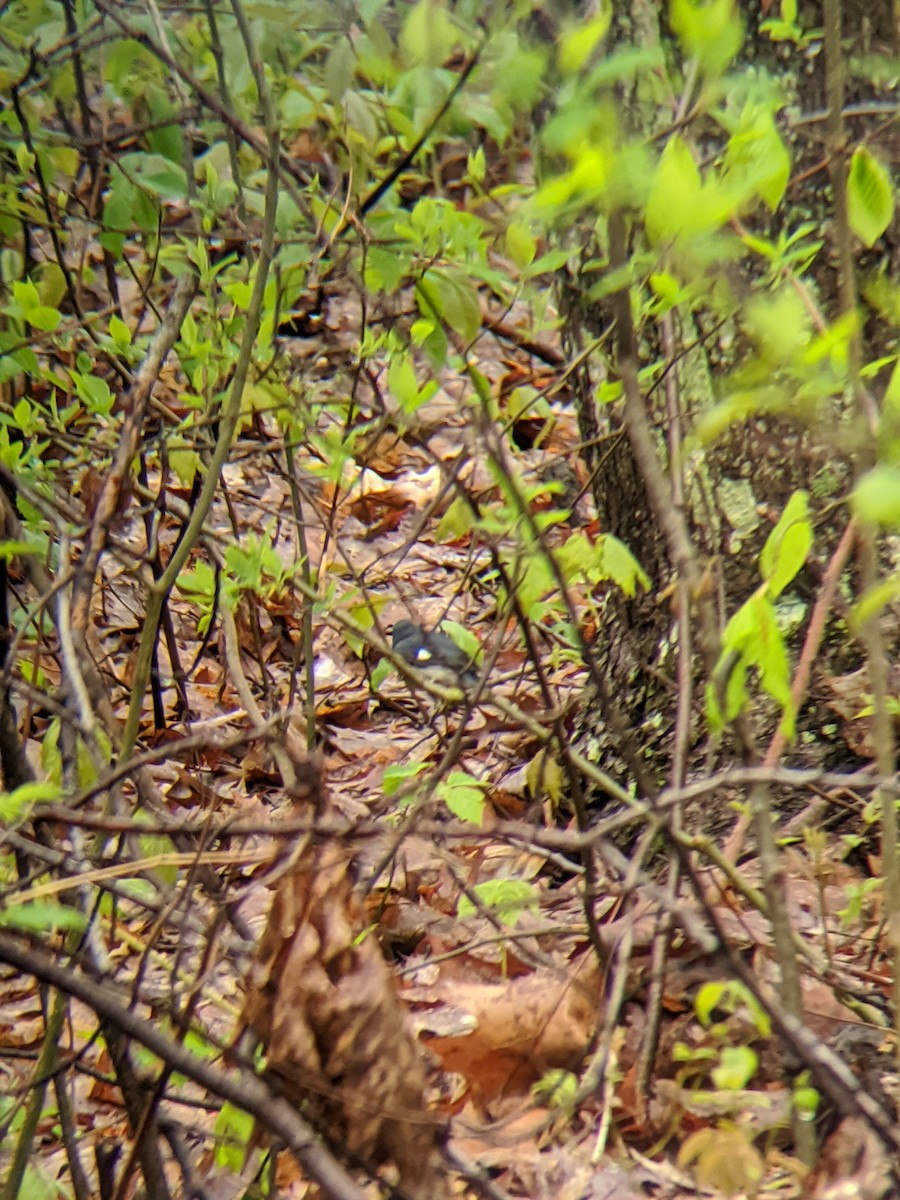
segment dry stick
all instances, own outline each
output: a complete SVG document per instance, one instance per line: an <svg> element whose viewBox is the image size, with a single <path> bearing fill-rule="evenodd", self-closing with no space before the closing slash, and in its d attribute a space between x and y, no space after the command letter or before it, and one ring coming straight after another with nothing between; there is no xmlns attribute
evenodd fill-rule
<svg viewBox="0 0 900 1200"><path fill-rule="evenodd" d="M479 375L469 369L470 377L483 404L481 416L482 437L488 448L489 457L506 478L520 516L529 525L529 530L555 575L556 582L576 629L580 629L566 583L556 558L547 546L515 482L501 444L485 415L490 409ZM514 610L536 674L544 703L548 712L553 709L553 698L539 661L532 632L513 580L497 549L494 545L491 550L493 562ZM587 851L582 858L585 882L582 901L590 939L600 964L606 960L601 938L594 904L599 894L593 854ZM589 824L582 789L567 741L561 730L561 720L555 720L554 725L556 742L569 774L571 785L570 796L580 830L585 830ZM479 508L456 479L457 490L464 498L476 519L479 515ZM582 638L582 654L589 658L587 648ZM546 740L550 741L554 734L548 731Z"/></svg>
<svg viewBox="0 0 900 1200"><path fill-rule="evenodd" d="M0 571L0 677L0 776L7 791L12 792L19 786L34 781L34 771L28 760L19 730L19 723L12 703L11 690L11 667L15 659L17 639L22 630L10 641L9 600L9 581L8 563L4 562ZM0 540L13 541L12 531L18 524L9 495L0 486Z"/></svg>
<svg viewBox="0 0 900 1200"><path fill-rule="evenodd" d="M93 136L93 115L90 106L82 52L80 45L81 35L78 30L74 0L62 0L67 33L72 42L71 61L79 110L81 131L81 149L88 164L91 186L86 202L87 214L90 220L95 221L105 174L101 165L100 144ZM115 258L109 249L103 247L104 273L113 311L119 318L123 318L115 266ZM80 275L84 265L83 255L88 251L86 242L78 270Z"/></svg>
<svg viewBox="0 0 900 1200"><path fill-rule="evenodd" d="M189 210L188 227L195 236L199 233L201 225L200 215L195 204L196 192L196 184L193 155L193 145L197 130L196 116L183 80L177 75L173 75L171 83L178 100L178 106L184 126L181 142L182 150L182 163L187 183L187 192L186 199ZM162 46L170 53L167 34L156 0L144 0L153 27Z"/></svg>
<svg viewBox="0 0 900 1200"><path fill-rule="evenodd" d="M367 1200L365 1195L324 1147L312 1129L297 1113L293 1105L272 1093L263 1081L249 1069L242 1067L231 1073L214 1067L164 1034L156 1024L139 1017L117 998L115 989L106 981L95 981L61 966L48 955L31 949L7 933L0 931L0 960L80 1000L129 1040L144 1046L173 1070L187 1077L214 1095L251 1115L274 1136L282 1140L309 1176L322 1187L331 1200Z"/></svg>
<svg viewBox="0 0 900 1200"><path fill-rule="evenodd" d="M372 891L382 875L395 860L403 841L419 826L424 809L424 797L423 802L410 808L408 814L397 827L386 849L361 884L361 891L367 895ZM439 761L428 779L428 798L429 800L440 783L456 764L460 754L466 727L466 722L474 700L466 699L466 715L459 723L453 737L445 748ZM480 903L474 895L468 897L481 908Z"/></svg>
<svg viewBox="0 0 900 1200"><path fill-rule="evenodd" d="M278 176L275 166L278 156L279 135L272 113L267 113L267 129L270 139L263 229L253 288L247 312L243 337L230 391L221 416L218 436L197 502L178 545L174 548L164 573L151 587L148 593L144 627L135 665L132 699L122 739L122 756L130 754L137 740L143 700L149 681L153 649L163 604L199 537L218 488L220 475L229 455L240 415L242 398L261 318L267 277L274 250L275 213L278 195Z"/></svg>
<svg viewBox="0 0 900 1200"><path fill-rule="evenodd" d="M64 588L53 600L52 607L62 650L68 707L77 711L88 751L98 765L100 756L94 735L96 723L89 693L74 644L73 632L69 619L69 594ZM116 1073L132 1126L137 1116L133 1075L127 1047L113 1030L106 1029L104 1033L114 1061ZM147 1193L151 1200L167 1200L169 1194L157 1149L152 1146L144 1149L141 1159ZM87 953L101 970L106 963L105 947L98 942L93 924L88 924L85 938ZM54 1055L58 1036L55 1027L60 1011L64 1014L67 1002L61 995L54 1005L53 1014L46 1033L45 1046L52 1042ZM13 1168L7 1183L8 1188L14 1187L25 1142L20 1137ZM62 727L61 749L64 745L63 738L73 743L74 731L68 723ZM67 893L72 893L71 878L58 881ZM77 943L78 935L73 932L69 935L68 944L72 950ZM68 556L65 540L61 548L61 560L65 563ZM84 659L85 673L89 673L92 666L89 659ZM74 769L74 764L66 769L66 775L70 775ZM42 1097L45 1085L37 1091ZM90 899L83 906L89 910Z"/></svg>
<svg viewBox="0 0 900 1200"><path fill-rule="evenodd" d="M628 971L634 944L634 908L623 918L624 932L617 942L614 955L606 954L608 965L602 1016L596 1038L596 1047L583 1073L572 1105L575 1111L587 1100L600 1090L604 1113L612 1106L612 1073L615 1063L615 1035L621 1024L621 1014L625 999L628 980ZM624 897L634 894L643 872L640 865L642 854L633 854L623 875L620 894ZM592 1157L592 1162L597 1162L605 1147L606 1124L602 1122ZM656 825L651 823L648 827L643 840L647 846L658 832Z"/></svg>
<svg viewBox="0 0 900 1200"><path fill-rule="evenodd" d="M838 259L841 314L849 316L857 311L857 293L852 231L849 219L847 189L848 173L843 108L846 68L842 38L842 6L840 0L824 0L823 15L827 105L826 142L834 205L833 238ZM895 1053L900 1066L900 857L898 853L898 824L895 789L887 787L880 791L882 869L885 887L885 906L888 914L887 939L893 969L892 996L895 1027ZM896 756L892 719L888 710L888 668L877 611L863 625L862 632L873 695L873 733L878 771L889 776L895 768ZM880 416L860 377L861 348L858 329L850 341L849 370L854 400L862 423L868 427L871 443L861 458L860 469L870 466ZM871 522L861 522L859 534L861 591L865 595L877 582L877 530Z"/></svg>
<svg viewBox="0 0 900 1200"><path fill-rule="evenodd" d="M708 672L714 667L719 640L711 602L704 590L700 566L683 515L672 501L651 431L639 384L637 348L628 286L613 295L613 306L616 317L617 365L623 385L625 426L653 513L666 539L669 556L678 578L688 585L698 617L698 644ZM803 1011L799 972L785 899L784 869L777 850L769 793L764 785L754 787L749 800L757 831L760 867L769 904L770 920L781 980L781 992L787 1011L801 1024ZM611 269L625 269L627 262L625 216L619 209L609 219L609 249ZM812 1161L815 1151L813 1129L797 1110L794 1114L794 1137L802 1161ZM757 757L751 736L744 722L734 722L745 756Z"/></svg>
<svg viewBox="0 0 900 1200"><path fill-rule="evenodd" d="M449 109L457 95L461 92L478 62L485 44L486 35L481 40L466 62L444 100L438 108L420 135L409 149L388 173L360 204L359 217L365 216L378 202L396 181L402 173L414 160L440 121Z"/></svg>
<svg viewBox="0 0 900 1200"><path fill-rule="evenodd" d="M758 768L730 769L678 789L664 788L653 806L633 801L629 810L598 821L585 833L559 829L537 829L525 822L503 821L491 828L492 837L526 839L530 845L552 850L579 851L657 813L663 816L675 806L701 799L722 790L734 792L761 783L795 788L823 788L868 790L897 785L896 777L881 777L867 771L843 774L812 769L777 768L773 770ZM166 812L153 823L139 822L128 818L86 813L61 805L49 804L34 807L33 818L104 830L110 833L164 834L169 836L207 834L211 840L243 836L291 837L299 833L314 832L327 836L346 836L355 831L364 837L382 836L385 831L383 821L363 822L323 819L292 818L274 825L270 822L227 820L212 828L194 818L176 819ZM448 838L471 838L472 826L466 822L421 822L418 828L430 835L446 834ZM629 799L606 777L594 778L597 768L577 754L573 759L579 770L600 787L610 786L611 794L625 805ZM552 731L538 725L529 729L542 744L552 736ZM517 721L520 712L512 705L498 706L504 714ZM134 761L122 767L119 777L135 767ZM230 746L258 735L252 732ZM151 760L148 753L141 760Z"/></svg>
<svg viewBox="0 0 900 1200"><path fill-rule="evenodd" d="M823 576L821 588L811 616L806 637L791 690L791 699L794 709L798 710L806 696L813 667L824 631L825 623L843 570L857 533L856 522L851 518L830 560ZM773 736L763 759L763 768L776 768L787 739L783 729L780 725Z"/></svg>
<svg viewBox="0 0 900 1200"><path fill-rule="evenodd" d="M885 886L885 910L888 915L887 938L892 964L892 1001L895 1035L895 1057L900 1065L900 862L898 854L897 782L892 785L879 786L876 796L880 803L882 868ZM893 722L888 706L888 668L879 621L879 613L874 613L865 623L862 630L873 694L873 736L878 772L895 770L896 762ZM860 530L860 551L861 581L864 591L874 586L878 568L874 529L866 523Z"/></svg>
<svg viewBox="0 0 900 1200"><path fill-rule="evenodd" d="M173 1072L167 1064L161 1071L144 1099L143 1110L133 1132L132 1143L120 1173L118 1185L113 1200L125 1200L138 1162L155 1148L153 1144L161 1130L159 1109L165 1097L165 1090ZM185 1003L181 1010L173 1013L174 1034L178 1044L183 1044L188 1033L190 1020L203 987L202 981L209 968L209 960L214 944L214 936L207 934L202 957ZM131 989L137 1003L144 969L150 956L152 941L157 937L170 913L159 914L149 939ZM217 911L212 918L216 929L223 920L223 912ZM173 975L179 970L177 962L173 967Z"/></svg>
<svg viewBox="0 0 900 1200"><path fill-rule="evenodd" d="M58 1058L58 1046L68 1005L66 992L58 991L53 998L51 1013L46 1025L44 1039L36 1065L28 1103L23 1123L19 1131L9 1170L0 1196L0 1200L17 1200L30 1157L44 1103L48 1083L57 1066Z"/></svg>
<svg viewBox="0 0 900 1200"><path fill-rule="evenodd" d="M261 733L267 731L270 726L256 702L243 669L241 661L240 641L233 613L227 606L222 609L221 619L224 637L226 662L232 682L242 704L255 728ZM269 749L281 775L283 785L290 791L296 786L296 777L291 758L279 741L272 739Z"/></svg>
<svg viewBox="0 0 900 1200"><path fill-rule="evenodd" d="M670 778L672 787L679 788L684 784L694 691L693 686L693 643L690 619L690 596L687 582L680 578L676 583L678 646L677 664L678 692ZM650 977L647 988L646 1021L637 1067L637 1100L646 1113L646 1101L660 1036L666 976L666 966L672 930L671 912L665 909L660 915L651 953ZM684 514L684 486L682 448L682 411L676 364L666 372L664 382L669 430L669 454L673 501L679 511ZM672 326L672 316L669 312L662 319L663 348L666 363L677 364L676 349ZM681 875L677 856L673 856L668 865L667 891L673 902L679 890ZM682 116L696 76L697 62L695 58L691 64L691 81L683 93L676 117ZM673 831L681 828L681 806L674 805L669 818Z"/></svg>
<svg viewBox="0 0 900 1200"><path fill-rule="evenodd" d="M20 129L23 142L33 159L33 169L47 223L46 227L54 250L55 262L59 269L64 281L68 298L74 312L90 337L96 340L96 336L84 322L84 316L75 283L60 241L59 232L43 170L42 160L36 149L29 124L21 105L20 94L21 84L13 84L10 88L10 98ZM32 58L25 77L31 73L36 58ZM36 51L32 49L32 54L36 56Z"/></svg>
<svg viewBox="0 0 900 1200"><path fill-rule="evenodd" d="M231 100L225 68L224 52L219 32L213 0L203 0L210 36L210 49L216 68L216 75L222 104L225 109L233 110L234 106ZM240 222L246 222L247 213L238 155L238 148L234 128L226 123L225 134L232 179L237 195L237 214Z"/></svg>
<svg viewBox="0 0 900 1200"><path fill-rule="evenodd" d="M551 571L576 634L583 660L588 669L591 681L600 700L604 718L619 742L619 750L632 773L642 794L650 799L656 795L657 789L654 781L644 765L622 713L613 700L607 683L598 666L595 658L584 638L570 593L557 557L547 545L545 532L539 529L534 517L520 492L513 484L514 475L510 471L500 444L496 441L490 448L490 456L510 482L510 492L521 518ZM478 375L469 368L472 383L485 407L485 412L490 411L490 397ZM484 428L484 438L488 438L490 427L487 423ZM562 752L568 753L567 748L561 745Z"/></svg>
<svg viewBox="0 0 900 1200"><path fill-rule="evenodd" d="M768 917L768 908L765 896L750 884L724 856L715 844L708 838L691 837L680 831L673 831L672 837L685 849L694 851L705 857L727 879L736 895L740 895L763 916ZM862 994L858 986L852 982L852 974L836 969L828 954L821 951L812 942L805 940L802 932L796 931L793 935L796 951L814 971L819 979L834 990L842 991L844 1004L851 997L855 1003L854 1012L859 1013L861 1003L867 1003L867 994ZM753 940L752 933L748 928L748 939ZM881 1028L884 1022L876 1022Z"/></svg>
<svg viewBox="0 0 900 1200"><path fill-rule="evenodd" d="M144 359L135 375L127 398L129 409L120 429L118 442L111 466L102 486L83 552L80 558L73 588L72 607L72 627L83 635L90 620L90 602L98 566L106 545L110 526L115 516L132 463L137 453L153 387L157 380L162 366L179 333L197 287L196 277L190 274L182 277L176 285L169 306Z"/></svg>
<svg viewBox="0 0 900 1200"><path fill-rule="evenodd" d="M81 1136L77 1128L77 1116L73 1102L73 1095L69 1090L67 1077L59 1067L53 1071L53 1080L63 1144L65 1147L75 1200L92 1200L92 1192L90 1183L80 1157ZM57 992L60 1000L67 1004L67 999Z"/></svg>
<svg viewBox="0 0 900 1200"><path fill-rule="evenodd" d="M23 558L32 585L41 597L38 611L45 603L62 639L69 626L66 607L61 592L68 580L65 574L54 581L33 554ZM90 655L77 655L74 644L70 650L70 661L77 662L76 674L80 673L87 690L89 701L100 714L105 729L113 745L118 747L120 743L120 726ZM121 765L108 776L110 786L125 775L135 774L139 797L143 807L155 816L160 824L170 826L172 819L145 766L158 756L152 753ZM8 539L14 541L26 541L17 517L8 504L5 509L5 532ZM255 941L245 922L232 905L227 910L235 929L245 941ZM217 877L208 867L204 866L202 883L212 897L221 897L222 890ZM177 832L172 832L173 840L184 849L186 845ZM69 721L75 721L70 709L61 714ZM78 727L84 739L89 739L89 729ZM73 802L80 803L91 797L86 793ZM170 746L168 753L174 752Z"/></svg>
<svg viewBox="0 0 900 1200"><path fill-rule="evenodd" d="M307 748L310 752L315 749L316 735L315 657L314 653L313 602L304 598L301 620L301 642L293 648L291 666L291 692L289 704L293 702L299 665L302 655L305 683L304 705L306 717ZM315 590L315 573L311 565L307 534L307 521L293 455L284 443L285 472L287 477L300 557L300 569L305 582L311 591Z"/></svg>
<svg viewBox="0 0 900 1200"><path fill-rule="evenodd" d="M534 852L572 853L595 845L638 820L643 821L657 813L662 817L674 805L701 798L721 789L743 788L761 781L799 787L821 784L841 787L845 784L871 789L884 782L866 773L844 776L814 771L779 770L772 772L760 769L724 773L683 789L663 791L654 807L638 806L634 813L622 813L596 823L587 833L551 828L538 830L528 822L500 821L490 832L496 840L522 843ZM118 817L82 813L60 805L41 805L33 810L34 818L118 833L165 834L172 837L207 833L210 841L226 838L267 836L280 839L310 833L323 837L383 838L386 830L382 821L349 821L345 819L293 817L277 823L235 820L208 827L206 820L169 818L152 824ZM465 840L472 838L472 826L466 822L422 820L416 826L423 835ZM222 865L237 863L240 851L203 851L207 858L214 853L226 856L208 860ZM181 858L154 858L154 866L170 866L188 863L188 854ZM741 877L731 868L730 880L739 888ZM720 854L714 863L727 873L727 864ZM690 840L706 852L704 839ZM566 864L566 870L575 869L573 864Z"/></svg>

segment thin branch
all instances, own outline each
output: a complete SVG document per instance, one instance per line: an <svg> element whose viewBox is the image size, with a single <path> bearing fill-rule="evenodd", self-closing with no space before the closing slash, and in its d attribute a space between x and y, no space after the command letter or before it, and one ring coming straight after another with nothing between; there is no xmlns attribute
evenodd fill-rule
<svg viewBox="0 0 900 1200"><path fill-rule="evenodd" d="M161 368L178 335L197 288L197 280L193 274L185 274L177 283L165 315L135 376L127 397L128 411L119 431L119 439L110 469L102 486L84 549L78 564L72 599L72 625L81 634L88 628L90 600L100 559L105 548L110 526L117 510L132 463L138 451L153 387L158 380Z"/></svg>
<svg viewBox="0 0 900 1200"><path fill-rule="evenodd" d="M273 1136L282 1140L301 1166L332 1200L366 1200L366 1193L359 1189L289 1102L274 1095L261 1079L245 1067L227 1072L211 1065L161 1031L158 1024L140 1017L119 1000L109 980L96 981L60 965L46 953L31 949L4 931L0 931L0 960L85 1003L105 1022L128 1039L148 1049L172 1070L184 1075L219 1098L250 1114Z"/></svg>

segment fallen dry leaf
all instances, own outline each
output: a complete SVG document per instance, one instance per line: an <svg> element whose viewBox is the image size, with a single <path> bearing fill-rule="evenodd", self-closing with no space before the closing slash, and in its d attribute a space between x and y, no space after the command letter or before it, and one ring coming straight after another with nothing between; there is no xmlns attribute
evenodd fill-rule
<svg viewBox="0 0 900 1200"><path fill-rule="evenodd" d="M427 1038L427 1044L440 1058L445 1070L463 1074L480 1100L485 1101L498 1094L525 1090L550 1067L576 1068L595 1029L600 992L599 972L592 960L584 958L581 970L573 972L568 980L546 970L502 983L468 983L456 977L446 988L446 1002L458 1012L466 1031L457 1034ZM442 988L440 983L432 991L439 997Z"/></svg>
<svg viewBox="0 0 900 1200"><path fill-rule="evenodd" d="M330 841L305 845L294 868L281 879L249 979L242 1018L264 1044L269 1071L277 1077L286 1094L304 1106L335 1147L375 1163L390 1161L396 1165L404 1191L426 1200L442 1195L436 1152L438 1125L426 1112L424 1062L376 938L365 933L368 924L363 905L354 890L349 869L351 854L344 842Z"/></svg>

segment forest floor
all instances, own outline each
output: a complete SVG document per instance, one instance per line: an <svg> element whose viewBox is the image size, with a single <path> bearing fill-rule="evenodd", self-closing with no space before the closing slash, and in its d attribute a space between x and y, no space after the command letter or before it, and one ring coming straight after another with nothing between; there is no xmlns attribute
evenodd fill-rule
<svg viewBox="0 0 900 1200"><path fill-rule="evenodd" d="M491 553L453 499L456 477L488 512L503 492L471 421L468 379L444 373L437 393L408 420L386 410L378 370L355 399L364 415L349 487L324 478L314 442L286 457L278 421L259 404L244 424L226 467L205 538L169 602L175 656L160 648L161 728L147 706L141 730L148 770L174 824L112 836L102 864L124 887L96 916L114 982L150 1018L191 998L192 1042L215 1058L237 1035L254 948L239 933L259 936L291 855L303 810L286 790L247 699L280 724L277 736L301 758L307 743L302 554L328 597L312 609L315 725L327 820L336 823L365 919L355 934L376 937L429 1061L428 1104L457 1163L477 1164L502 1194L566 1200L707 1194L832 1197L845 1178L868 1179L869 1196L888 1178L887 1160L873 1134L839 1124L812 1175L790 1153L790 1086L767 1019L691 929L706 928L709 913L763 986L777 984L769 927L760 910L758 864L748 850L731 876L709 864L703 871L707 907L665 894L665 875L596 879L586 902L585 846L539 735L554 720L570 721L586 690L586 673L573 649L548 637L540 645L543 686L514 620L502 618ZM803 1001L809 1029L856 1064L873 1088L895 1077L877 1002L862 1007L859 995L886 996L890 977L877 863L849 843L802 822L780 852L789 917L804 956ZM92 650L118 716L126 717L145 604L147 525L135 507L116 518L92 604ZM195 1194L229 1200L258 1185L262 1150L244 1154L250 1131L238 1112L174 1076L159 1107L188 1149ZM404 616L431 628L448 619L479 640L485 683L474 703L442 704L381 661L380 640ZM130 1144L129 1129L92 1012L74 1003L60 1049L76 1058L73 1086L82 1156L99 1145ZM553 334L524 329L515 312L502 315L507 338L485 330L472 353L497 397L532 383L546 391L560 365ZM299 392L316 389L323 439L338 426L324 399L342 384L355 318L352 303L337 295L326 309L324 330L285 342ZM577 427L561 391L523 433L514 469L526 482L551 480L578 496ZM26 1087L44 1024L41 992L8 975L2 985L1 1047L11 1088ZM864 769L847 785L821 772L791 786L801 800L862 809L871 794ZM158 531L163 561L181 530L190 486L150 469L143 495L167 497ZM51 1104L40 1121L35 1170L65 1190L66 1157ZM20 716L34 764L52 764L52 713L34 693ZM19 654L48 694L60 680L56 641L24 635ZM199 891L193 867L207 863L220 874L234 923L221 929L222 902ZM285 1154L274 1169L278 1194L295 1198L317 1194ZM865 759L863 683L837 714ZM169 416L183 414L181 377L166 367L154 394ZM93 476L83 465L62 483L89 523ZM596 597L588 585L571 591L575 612L590 636L598 635ZM591 532L593 516L583 495L553 534L561 547L575 527ZM101 830L109 817L103 789L89 789L77 811ZM746 785L725 776L705 792L716 805L739 803ZM56 812L55 840L78 859L78 820ZM237 583L208 588L216 545ZM196 837L192 868L174 852L173 829ZM31 900L76 885L71 871ZM171 678L186 671L184 706ZM144 908L147 886L165 901ZM836 1126L825 1101L822 1131Z"/></svg>

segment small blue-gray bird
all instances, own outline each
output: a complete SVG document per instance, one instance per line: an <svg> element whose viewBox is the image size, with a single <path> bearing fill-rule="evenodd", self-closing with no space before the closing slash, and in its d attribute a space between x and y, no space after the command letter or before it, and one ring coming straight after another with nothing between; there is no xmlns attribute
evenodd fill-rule
<svg viewBox="0 0 900 1200"><path fill-rule="evenodd" d="M395 652L411 665L425 672L437 683L446 686L472 688L478 683L478 674L473 668L472 658L447 635L438 631L427 631L411 621L404 619L395 623L392 633L392 645Z"/></svg>

